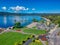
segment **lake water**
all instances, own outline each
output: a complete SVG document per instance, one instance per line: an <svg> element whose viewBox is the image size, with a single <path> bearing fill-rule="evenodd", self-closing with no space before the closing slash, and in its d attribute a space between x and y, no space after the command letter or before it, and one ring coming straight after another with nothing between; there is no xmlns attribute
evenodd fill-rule
<svg viewBox="0 0 60 45"><path fill-rule="evenodd" d="M0 15L0 28L5 28L13 26L15 23L15 21L20 22L21 22L21 25L24 26L28 25L28 24L32 23L32 21L34 18L38 20L39 20L43 19L39 16L16 16L18 15L14 16L11 15L5 16Z"/></svg>

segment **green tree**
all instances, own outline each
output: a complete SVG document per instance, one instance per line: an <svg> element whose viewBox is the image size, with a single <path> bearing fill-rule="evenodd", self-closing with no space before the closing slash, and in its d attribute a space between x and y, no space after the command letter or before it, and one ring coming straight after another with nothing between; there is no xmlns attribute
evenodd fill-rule
<svg viewBox="0 0 60 45"><path fill-rule="evenodd" d="M45 21L43 19L39 22L41 23L44 23Z"/></svg>
<svg viewBox="0 0 60 45"><path fill-rule="evenodd" d="M16 22L14 26L16 28L20 28L21 27L21 23L20 22Z"/></svg>
<svg viewBox="0 0 60 45"><path fill-rule="evenodd" d="M33 21L34 22L38 22L38 20L34 18Z"/></svg>

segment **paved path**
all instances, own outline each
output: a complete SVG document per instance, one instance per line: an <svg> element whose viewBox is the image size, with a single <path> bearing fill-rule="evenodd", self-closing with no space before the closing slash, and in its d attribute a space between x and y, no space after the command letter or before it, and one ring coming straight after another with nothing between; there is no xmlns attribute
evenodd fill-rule
<svg viewBox="0 0 60 45"><path fill-rule="evenodd" d="M44 17L42 17L44 20L45 18L45 20L50 22L50 20Z"/></svg>
<svg viewBox="0 0 60 45"><path fill-rule="evenodd" d="M11 30L5 30L0 33L1 34L3 34L5 32L9 32Z"/></svg>
<svg viewBox="0 0 60 45"><path fill-rule="evenodd" d="M22 45L29 45L32 41L32 39L30 39L26 41L27 42Z"/></svg>
<svg viewBox="0 0 60 45"><path fill-rule="evenodd" d="M34 22L32 23L27 26L28 28L32 28L32 27L36 26L37 22Z"/></svg>

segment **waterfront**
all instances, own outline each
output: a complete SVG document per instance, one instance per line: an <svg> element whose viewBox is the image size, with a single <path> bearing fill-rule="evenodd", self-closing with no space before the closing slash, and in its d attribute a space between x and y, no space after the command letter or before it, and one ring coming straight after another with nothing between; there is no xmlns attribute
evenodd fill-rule
<svg viewBox="0 0 60 45"><path fill-rule="evenodd" d="M22 16L18 15L20 16L14 15L16 16L12 15L6 15L8 16L4 15L0 15L0 28L5 28L13 26L15 23L16 22L20 22L22 26L25 26L33 22L31 21L34 19L40 20L43 19L39 16L28 16L30 15L26 16Z"/></svg>

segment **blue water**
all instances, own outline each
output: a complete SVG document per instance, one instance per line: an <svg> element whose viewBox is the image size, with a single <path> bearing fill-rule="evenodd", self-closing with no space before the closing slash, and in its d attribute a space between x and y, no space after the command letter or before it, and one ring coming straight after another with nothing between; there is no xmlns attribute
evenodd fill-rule
<svg viewBox="0 0 60 45"><path fill-rule="evenodd" d="M32 21L34 18L38 20L39 20L43 19L39 16L5 16L5 17L1 15L0 16L0 28L5 28L13 26L15 23L15 19L17 22L21 22L21 25L24 26L28 25L28 24L32 23Z"/></svg>

